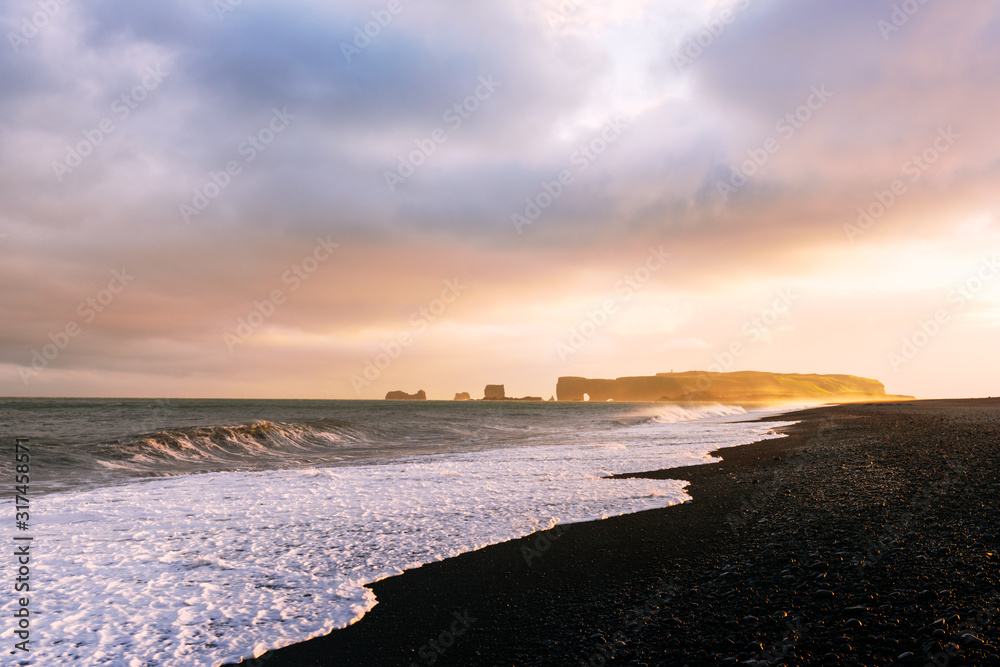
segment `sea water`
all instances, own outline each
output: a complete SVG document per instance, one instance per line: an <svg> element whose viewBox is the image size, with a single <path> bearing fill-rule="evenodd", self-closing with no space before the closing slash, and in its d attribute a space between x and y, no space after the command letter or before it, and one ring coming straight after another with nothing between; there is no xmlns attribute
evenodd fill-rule
<svg viewBox="0 0 1000 667"><path fill-rule="evenodd" d="M13 438L28 437L31 456L31 653L10 654L16 641L13 614L19 604L13 593L0 597L0 651L20 665L215 666L321 635L356 621L378 602L365 584L428 563L554 526L664 507L689 500L681 480L607 479L610 475L711 462L710 450L774 437L775 424L751 421L766 413L721 405L581 403L185 400L5 399L0 402L0 440L11 461L4 464L3 488L10 490L9 517L0 517L0 541L14 545ZM3 580L13 582L17 564L5 557Z"/></svg>

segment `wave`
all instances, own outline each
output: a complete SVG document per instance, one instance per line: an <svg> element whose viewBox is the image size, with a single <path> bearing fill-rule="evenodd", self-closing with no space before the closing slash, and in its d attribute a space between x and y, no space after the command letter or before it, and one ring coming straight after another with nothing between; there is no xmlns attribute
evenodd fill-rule
<svg viewBox="0 0 1000 667"><path fill-rule="evenodd" d="M232 471L254 472L278 469L302 469L375 464L436 455L569 443L611 450L620 449L637 437L649 435L631 432L633 428L745 414L743 408L718 404L660 404L640 408L608 406L594 412L593 406L564 406L555 411L540 405L533 414L511 416L488 405L475 413L449 406L414 411L348 406L338 415L299 415L267 420L246 420L245 414L206 415L211 421L151 426L124 414L123 423L137 428L102 437L94 432L89 438L42 441L36 443L50 462L38 480L46 491L83 486L96 486L134 479Z"/></svg>
<svg viewBox="0 0 1000 667"><path fill-rule="evenodd" d="M348 422L325 419L310 423L289 423L257 421L242 425L193 427L163 430L131 437L98 446L95 453L98 463L109 469L130 470L135 472L180 473L203 469L236 468L271 468L283 464L312 462L318 458L336 462L351 454L348 450L362 447L370 441L365 434Z"/></svg>
<svg viewBox="0 0 1000 667"><path fill-rule="evenodd" d="M709 404L666 404L655 408L656 414L649 416L644 422L651 424L666 424L690 421L715 417L742 415L746 414L746 410L740 406L726 405L715 403Z"/></svg>

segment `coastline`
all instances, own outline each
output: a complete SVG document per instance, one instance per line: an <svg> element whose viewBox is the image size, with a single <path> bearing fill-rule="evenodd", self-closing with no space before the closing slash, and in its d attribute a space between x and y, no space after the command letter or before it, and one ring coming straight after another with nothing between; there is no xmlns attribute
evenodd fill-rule
<svg viewBox="0 0 1000 667"><path fill-rule="evenodd" d="M754 659L787 664L923 664L940 653L952 664L995 664L1000 586L995 523L1000 443L1000 399L835 405L768 417L764 421L802 421L783 430L789 436L716 451L722 462L626 475L687 480L693 501L675 506L557 528L420 567L370 585L380 603L352 626L242 662L259 665L403 665L734 664Z"/></svg>

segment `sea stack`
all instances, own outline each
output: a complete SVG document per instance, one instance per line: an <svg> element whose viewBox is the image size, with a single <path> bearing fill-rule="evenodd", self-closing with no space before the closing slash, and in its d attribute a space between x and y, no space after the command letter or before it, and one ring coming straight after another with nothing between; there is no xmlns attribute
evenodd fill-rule
<svg viewBox="0 0 1000 667"><path fill-rule="evenodd" d="M391 391L386 394L385 400L427 400L426 395L424 390L420 390L414 394L408 394L402 391Z"/></svg>
<svg viewBox="0 0 1000 667"><path fill-rule="evenodd" d="M505 390L504 385L486 385L484 392L484 400L505 400Z"/></svg>

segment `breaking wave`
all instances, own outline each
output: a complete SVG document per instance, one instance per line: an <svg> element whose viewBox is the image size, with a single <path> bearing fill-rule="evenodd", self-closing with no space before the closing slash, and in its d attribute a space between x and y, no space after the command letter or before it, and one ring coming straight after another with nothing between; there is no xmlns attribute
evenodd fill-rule
<svg viewBox="0 0 1000 667"><path fill-rule="evenodd" d="M646 423L655 424L668 424L717 417L743 415L748 413L743 407L714 403L712 404L687 404L667 404L655 407L655 413L647 418Z"/></svg>
<svg viewBox="0 0 1000 667"><path fill-rule="evenodd" d="M97 462L106 468L150 474L173 474L238 469L246 470L265 469L321 461L333 463L357 457L373 445L367 435L348 422L325 419L312 423L286 423L266 421L255 421L248 424L228 426L210 426L169 429L122 439L115 442L98 445L95 452Z"/></svg>

